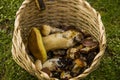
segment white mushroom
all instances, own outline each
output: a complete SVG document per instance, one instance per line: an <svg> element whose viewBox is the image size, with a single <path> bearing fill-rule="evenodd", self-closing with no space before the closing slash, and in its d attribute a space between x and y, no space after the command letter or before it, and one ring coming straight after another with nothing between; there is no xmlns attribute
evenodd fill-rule
<svg viewBox="0 0 120 80"><path fill-rule="evenodd" d="M72 58L70 59L75 59L75 54L77 51L77 49L75 48L71 48L69 49L68 49L67 53L67 57Z"/></svg>
<svg viewBox="0 0 120 80"><path fill-rule="evenodd" d="M50 59L46 61L43 65L43 68L47 68L51 71L56 70L56 68L60 65L58 64L59 58L52 58L54 59Z"/></svg>
<svg viewBox="0 0 120 80"><path fill-rule="evenodd" d="M41 30L41 34L45 36L49 35L51 31L51 27L48 25L43 25Z"/></svg>
<svg viewBox="0 0 120 80"><path fill-rule="evenodd" d="M42 69L42 65L41 60L37 60L36 59L35 64L37 70L41 70Z"/></svg>
<svg viewBox="0 0 120 80"><path fill-rule="evenodd" d="M86 38L84 41L83 39L82 45L85 46L85 47L80 50L82 53L87 53L91 51L96 49L98 46L98 42L94 39L91 37Z"/></svg>
<svg viewBox="0 0 120 80"><path fill-rule="evenodd" d="M82 47L84 46L80 45L74 48L69 48L67 51L67 57L72 58L70 59L75 59L78 54L80 51L80 49L84 48Z"/></svg>
<svg viewBox="0 0 120 80"><path fill-rule="evenodd" d="M78 42L82 39L82 34L81 34L78 32L71 30L61 33L57 33L49 35L45 37L43 37L43 41L46 51L58 49L66 49L73 46ZM80 36L81 39L80 38L77 42L75 39L76 37Z"/></svg>
<svg viewBox="0 0 120 80"><path fill-rule="evenodd" d="M50 34L50 33L63 32L63 30L58 28L52 27L48 25L43 25L41 31L42 35L46 36Z"/></svg>

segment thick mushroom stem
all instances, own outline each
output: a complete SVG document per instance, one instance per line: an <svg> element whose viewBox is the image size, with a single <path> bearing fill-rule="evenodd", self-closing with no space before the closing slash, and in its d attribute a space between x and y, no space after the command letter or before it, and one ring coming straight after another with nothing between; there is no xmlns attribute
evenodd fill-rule
<svg viewBox="0 0 120 80"><path fill-rule="evenodd" d="M83 35L78 32L71 30L61 33L57 33L49 35L45 37L43 37L43 41L46 51L58 49L65 49L69 48L73 46L78 42L81 41L82 37L82 36ZM78 37L81 38L76 40L75 40L77 36Z"/></svg>

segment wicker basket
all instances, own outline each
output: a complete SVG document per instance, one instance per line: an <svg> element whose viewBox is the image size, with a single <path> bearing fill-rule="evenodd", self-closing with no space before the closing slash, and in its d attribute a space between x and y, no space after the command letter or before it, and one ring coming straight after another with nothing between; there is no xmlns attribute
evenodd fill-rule
<svg viewBox="0 0 120 80"><path fill-rule="evenodd" d="M35 3L35 0L25 0L22 5L17 12L16 15L15 25L13 37L12 41L13 41L12 49L12 53L13 57L17 64L18 64L27 71L31 74L38 77L38 79L43 80L56 80L52 78L50 78L43 72L38 69L37 68L34 63L34 61L30 58L32 57L28 54L27 41L28 37L31 27L38 27L44 24L47 24L52 26L65 25L72 25L76 26L77 29L80 29L85 30L98 40L100 49L99 53L97 54L92 63L90 67L86 69L83 73L78 76L71 79L69 80L77 80L81 79L85 77L94 70L95 70L99 63L104 53L106 45L105 31L101 18L100 14L93 9L89 4L89 3L84 0L44 0L45 8L46 6L45 10L41 11L38 8Z"/></svg>

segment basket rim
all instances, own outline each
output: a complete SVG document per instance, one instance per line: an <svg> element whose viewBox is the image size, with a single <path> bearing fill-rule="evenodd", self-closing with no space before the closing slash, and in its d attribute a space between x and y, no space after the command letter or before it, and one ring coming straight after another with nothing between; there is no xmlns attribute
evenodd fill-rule
<svg viewBox="0 0 120 80"><path fill-rule="evenodd" d="M106 46L106 38L104 26L102 22L100 14L93 8L92 8L88 2L84 0L78 0L81 2L86 5L86 6L92 10L92 12L96 14L98 18L97 17L99 24L99 29L101 33L100 34L100 40L99 44L100 42L99 48L100 46L100 51L95 57L90 67L86 69L83 73L78 76L71 79L69 80L80 79L85 77L94 70L93 67L95 67L96 68L99 64L100 60L104 54L104 53ZM21 38L21 36L19 35L16 35L18 31L20 35L22 33L20 31L19 28L20 23L19 20L21 16L21 11L25 8L27 4L28 4L33 0L25 0L22 4L20 8L19 9L16 14L15 25L13 26L15 26L13 35L12 44L13 42L12 47L12 52L13 58L16 62L18 64L22 67L25 69L29 72L35 75L35 72L30 71L24 67L22 66L24 65L21 66L21 65L17 60L17 56L16 58L17 54L16 52L18 51L15 51L15 47L18 46L14 43L16 42L15 39L16 41L15 37L18 36L20 40ZM33 62L31 62L31 58L30 60L28 56L27 57L29 63L30 61L30 64L32 64L34 69L32 70L35 71L36 71L35 66ZM23 43L22 47L24 48L25 51L25 45ZM27 55L29 54L25 54ZM22 40L21 41L22 43Z"/></svg>

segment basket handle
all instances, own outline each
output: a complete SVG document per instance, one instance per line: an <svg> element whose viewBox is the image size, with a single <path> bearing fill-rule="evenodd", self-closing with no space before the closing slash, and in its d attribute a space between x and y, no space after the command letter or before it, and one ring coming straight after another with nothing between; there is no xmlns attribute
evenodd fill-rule
<svg viewBox="0 0 120 80"><path fill-rule="evenodd" d="M40 11L41 10L45 10L46 9L45 4L43 0L35 0L36 4Z"/></svg>

